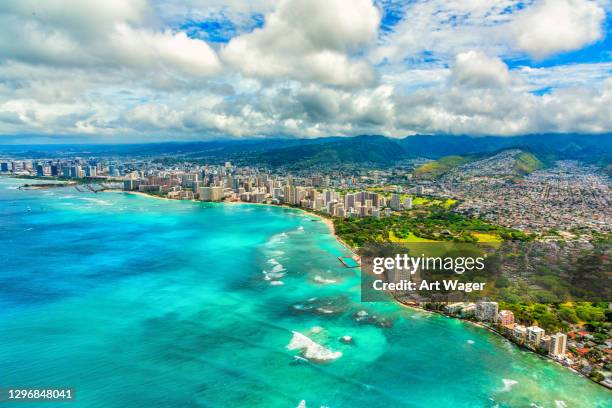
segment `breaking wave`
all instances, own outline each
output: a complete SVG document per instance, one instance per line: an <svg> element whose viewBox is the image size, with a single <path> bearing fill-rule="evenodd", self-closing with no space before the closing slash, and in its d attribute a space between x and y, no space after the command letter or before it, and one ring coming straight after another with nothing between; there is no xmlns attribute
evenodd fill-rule
<svg viewBox="0 0 612 408"><path fill-rule="evenodd" d="M338 351L333 351L315 342L308 337L296 331L292 331L293 336L290 342L287 346L287 349L292 350L300 350L302 356L310 361L320 363L333 361L341 357L342 353Z"/></svg>

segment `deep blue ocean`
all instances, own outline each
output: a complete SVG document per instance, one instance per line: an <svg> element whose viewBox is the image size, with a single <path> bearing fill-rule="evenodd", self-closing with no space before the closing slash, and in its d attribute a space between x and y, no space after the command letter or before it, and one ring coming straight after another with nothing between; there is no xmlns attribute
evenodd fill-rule
<svg viewBox="0 0 612 408"><path fill-rule="evenodd" d="M80 193L71 187L39 190L17 190L25 181L0 177L0 387L73 387L76 399L70 403L0 403L0 407L296 407L304 400L306 408L377 407L611 407L612 392L483 330L457 320L411 310L389 303L360 303L358 270L344 268L336 257L348 254L322 223L297 210L245 204L211 204L162 200L121 193ZM301 334L318 345L308 349L331 359L321 364L294 357L301 353L286 346L305 341ZM340 341L341 336L352 336L350 344Z"/></svg>

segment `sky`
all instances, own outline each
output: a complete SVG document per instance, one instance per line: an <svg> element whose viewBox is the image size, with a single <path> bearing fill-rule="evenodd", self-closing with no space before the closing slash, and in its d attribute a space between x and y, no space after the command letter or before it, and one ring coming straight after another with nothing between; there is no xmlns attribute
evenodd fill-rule
<svg viewBox="0 0 612 408"><path fill-rule="evenodd" d="M75 142L88 143L264 137L315 137L372 134L400 137L417 134L517 135L537 133L597 133L612 132L612 1L595 0L279 0L189 0L185 1L131 0L5 0L0 2L0 143Z"/></svg>

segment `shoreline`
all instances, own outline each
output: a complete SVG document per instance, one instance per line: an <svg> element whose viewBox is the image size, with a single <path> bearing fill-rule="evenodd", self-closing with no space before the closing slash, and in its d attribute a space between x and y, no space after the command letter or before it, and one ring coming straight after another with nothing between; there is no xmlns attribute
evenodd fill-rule
<svg viewBox="0 0 612 408"><path fill-rule="evenodd" d="M237 205L255 205L284 208L302 211L310 216L316 217L326 224L331 233L335 236L335 228L332 220L315 213L309 211L303 208L280 204L260 203L254 203L238 201L224 201L226 200L218 202L222 204Z"/></svg>
<svg viewBox="0 0 612 408"><path fill-rule="evenodd" d="M354 248L349 245L336 234L335 228L333 220L304 208L281 204L261 203L254 203L238 201L231 201L224 200L216 202L217 203L227 205L255 205L285 208L300 211L309 216L315 217L321 221L327 226L329 231L340 244L351 253L353 258L358 258L355 260L359 261L359 256ZM104 192L118 192L150 198L172 201L180 201L203 202L198 200L178 200L154 195L142 192L118 190L104 190Z"/></svg>
<svg viewBox="0 0 612 408"><path fill-rule="evenodd" d="M434 314L444 317L458 320L465 324L482 329L509 342L519 349L525 351L532 353L538 357L551 361L564 368L580 376L609 390L611 389L605 385L593 380L588 376L548 356L539 353L513 341L508 337L491 327L483 324L462 318L458 316L451 316L439 311L425 309L419 306L405 303L394 297L394 302L402 308L406 308L419 313ZM229 205L260 205L272 207L278 207L301 211L305 216L316 217L320 220L327 226L329 231L338 242L351 253L353 258L360 262L360 258L355 249L346 244L336 233L333 220L322 215L303 208L280 204L262 203L253 203L238 201L227 201L223 200L215 203ZM184 200L174 199L136 191L127 191L115 189L100 190L100 192L117 193L123 193L148 198L170 201L186 201L203 203L198 200ZM71 187L70 184L65 187Z"/></svg>
<svg viewBox="0 0 612 408"><path fill-rule="evenodd" d="M557 360L547 355L541 354L525 346L515 342L510 338L491 327L483 324L462 318L461 317L448 315L439 311L425 309L419 306L411 305L402 302L394 297L394 301L401 307L417 312L433 315L437 315L443 317L457 320L461 322L486 331L495 336L505 340L520 350L531 353L535 356L554 363L561 367L570 371L577 375L605 388L609 390L611 389L605 385L593 380L588 376L580 372L569 366L563 364Z"/></svg>
<svg viewBox="0 0 612 408"><path fill-rule="evenodd" d="M281 204L261 203L251 203L239 201L220 201L219 203L225 204L236 205L260 205L264 206L285 208L300 211L309 216L316 217L325 224L328 228L329 232L333 235L337 242L350 252L352 257L357 261L360 262L360 257L355 249L349 245L336 234L336 232L333 220L322 215L311 211L308 209Z"/></svg>
<svg viewBox="0 0 612 408"><path fill-rule="evenodd" d="M300 211L310 216L318 218L321 221L328 227L329 231L334 237L338 243L339 243L352 254L352 256L355 260L360 261L360 257L355 249L349 245L336 234L336 232L333 220L322 215L314 212L308 209L281 204L261 203L253 203L238 201L220 201L219 203L225 204L236 205L258 205L291 209Z"/></svg>

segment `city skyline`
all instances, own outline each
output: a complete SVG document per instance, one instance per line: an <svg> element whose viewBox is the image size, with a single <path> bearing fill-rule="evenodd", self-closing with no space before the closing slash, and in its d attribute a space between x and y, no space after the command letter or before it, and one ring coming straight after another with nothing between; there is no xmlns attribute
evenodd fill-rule
<svg viewBox="0 0 612 408"><path fill-rule="evenodd" d="M460 3L436 1L301 1L297 0L244 2L203 0L180 5L173 2L144 1L130 2L7 2L0 6L1 21L0 62L0 144L51 142L104 143L258 137L312 137L380 134L397 138L413 134L515 135L548 132L604 133L612 130L610 110L612 61L610 37L611 5L605 1L572 0L521 2L507 1Z"/></svg>

